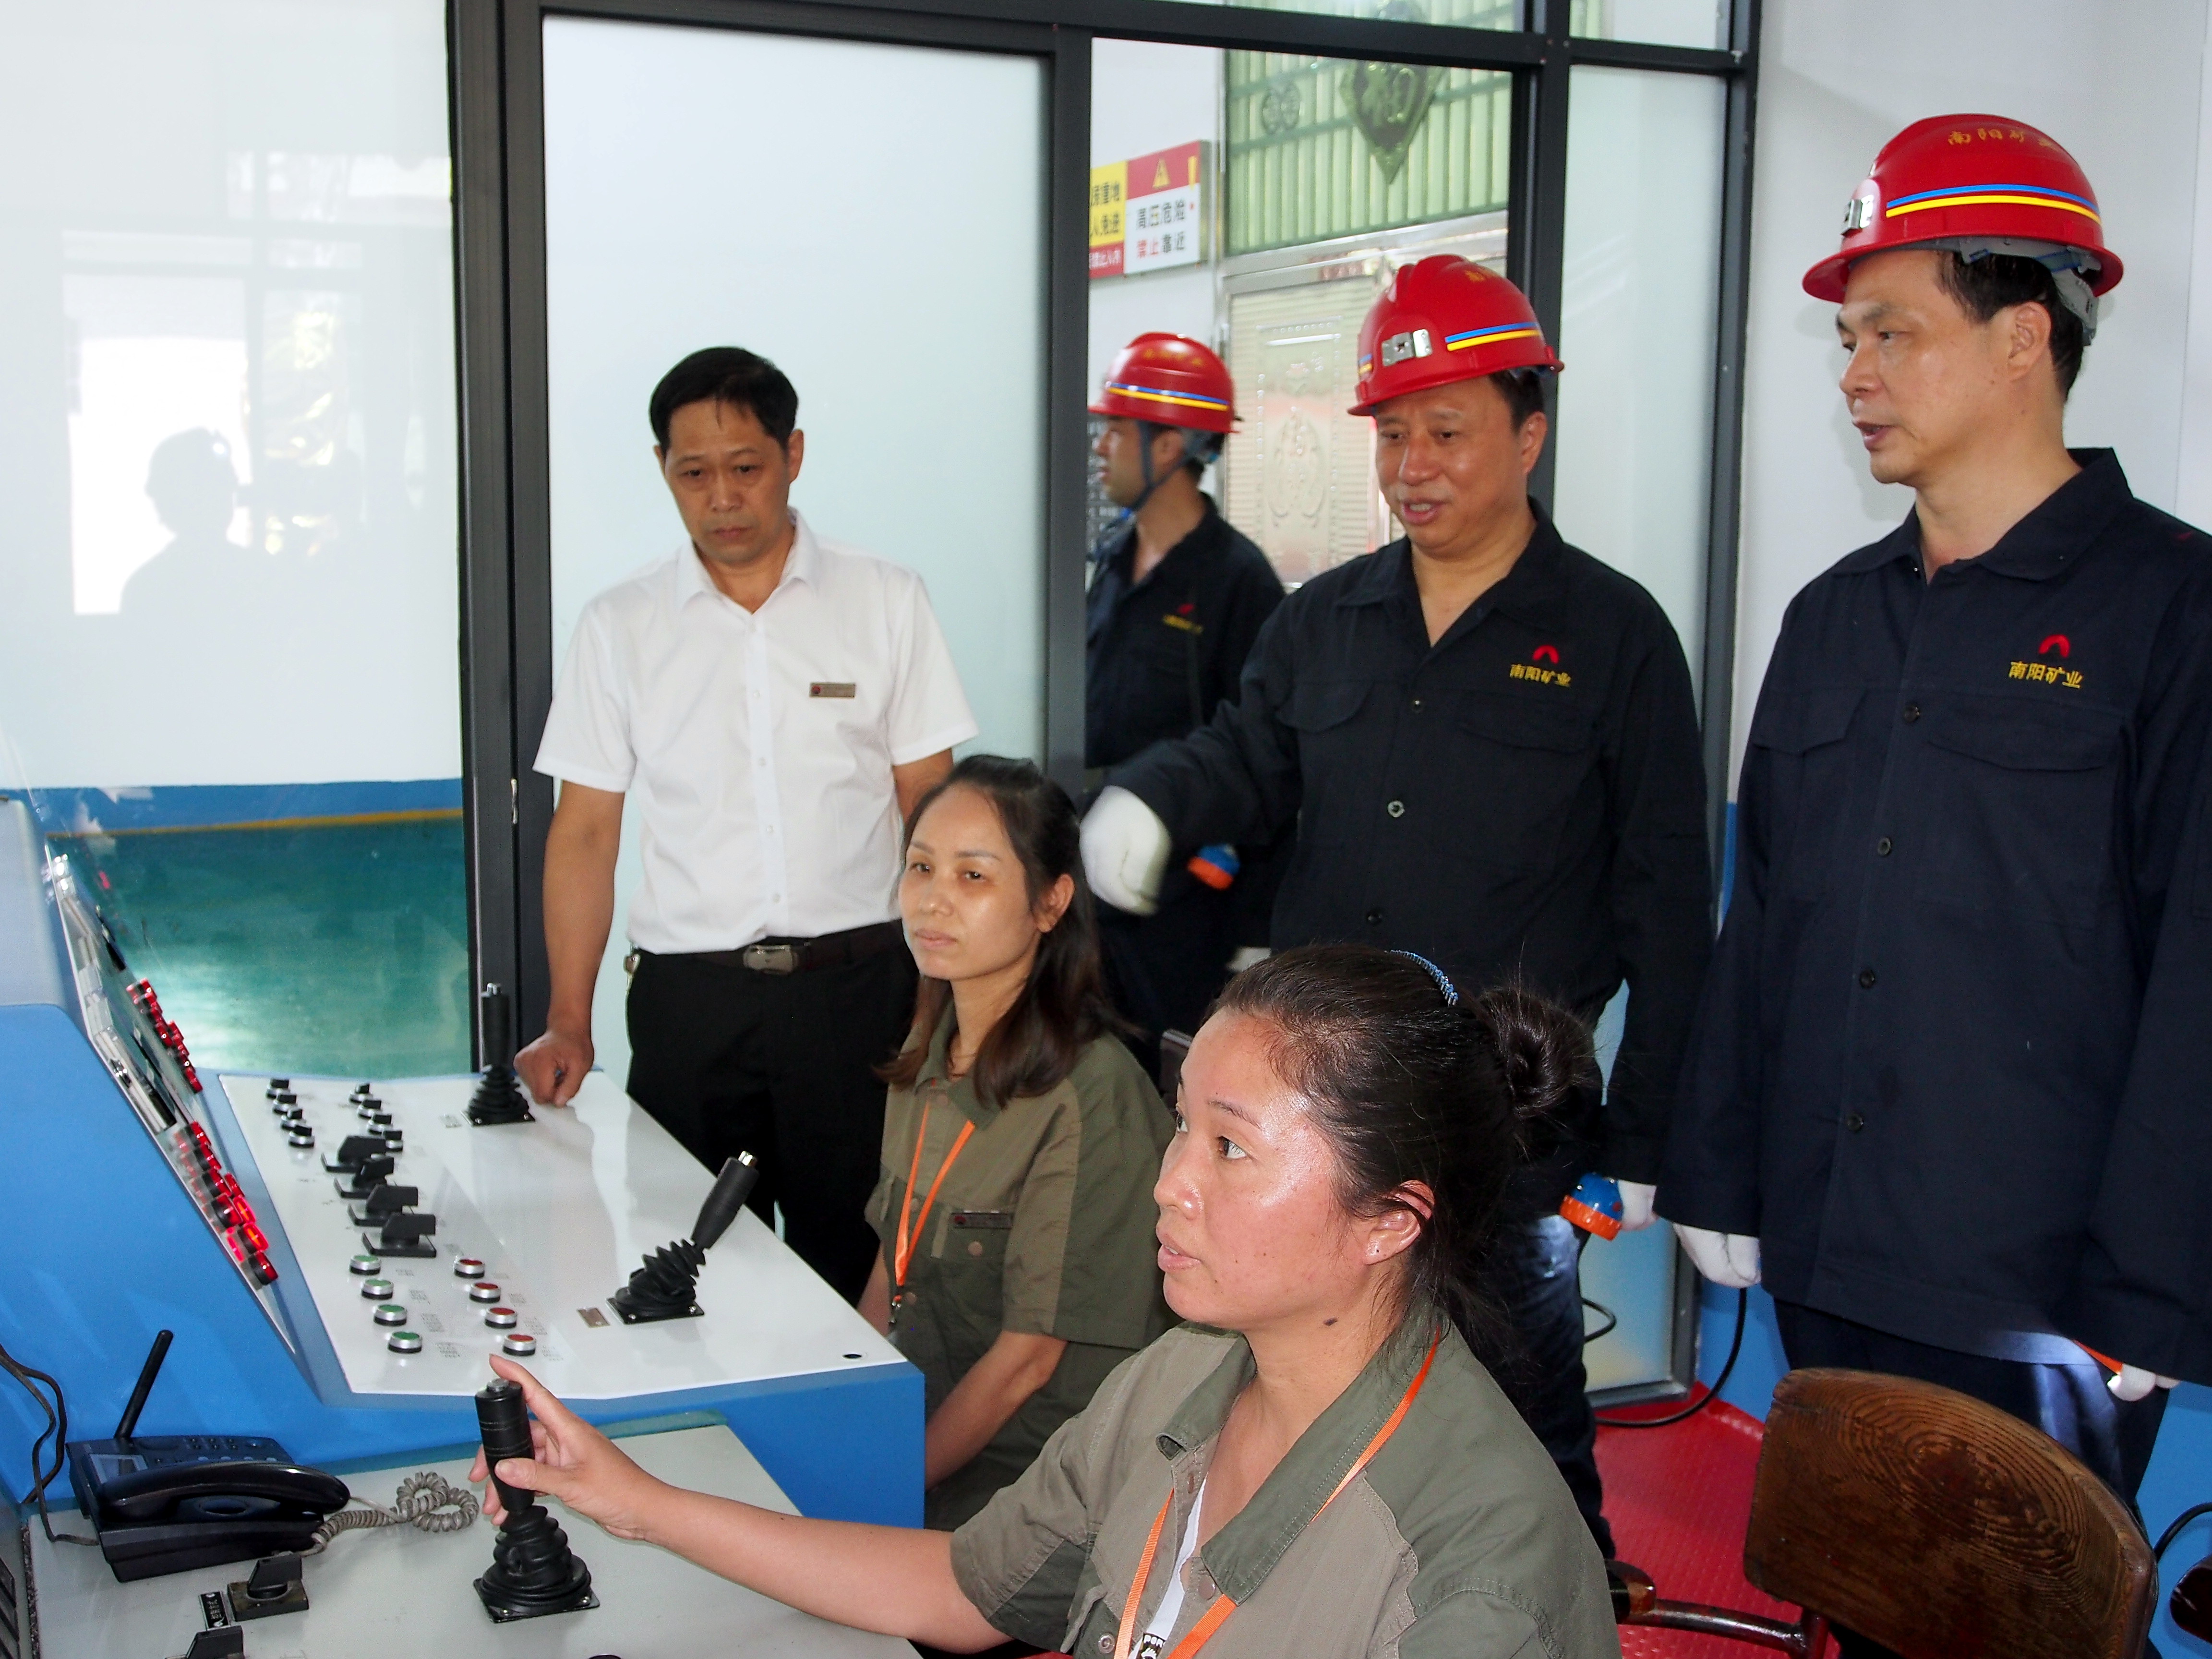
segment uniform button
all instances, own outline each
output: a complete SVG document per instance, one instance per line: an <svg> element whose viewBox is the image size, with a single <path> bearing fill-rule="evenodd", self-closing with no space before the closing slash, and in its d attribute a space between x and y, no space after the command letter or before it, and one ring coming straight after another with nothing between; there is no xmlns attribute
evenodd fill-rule
<svg viewBox="0 0 2212 1659"><path fill-rule="evenodd" d="M1921 717L1922 710L1917 703L1905 705L1902 712L1902 717L1905 723L1916 723Z"/></svg>
<svg viewBox="0 0 2212 1659"><path fill-rule="evenodd" d="M1893 852L1893 843L1890 837L1885 836L1879 839L1875 845L1875 850L1878 855L1886 857Z"/></svg>
<svg viewBox="0 0 2212 1659"><path fill-rule="evenodd" d="M1386 811L1393 819L1401 817L1404 815L1405 810L1404 803L1399 799L1394 799L1386 804Z"/></svg>
<svg viewBox="0 0 2212 1659"><path fill-rule="evenodd" d="M1862 1115L1855 1111L1847 1115L1844 1120L1844 1126L1850 1133L1857 1133L1865 1127L1865 1120Z"/></svg>
<svg viewBox="0 0 2212 1659"><path fill-rule="evenodd" d="M1420 710L1424 706L1422 698L1417 696L1412 699L1411 706L1413 710Z"/></svg>
<svg viewBox="0 0 2212 1659"><path fill-rule="evenodd" d="M1861 970L1857 977L1858 983L1863 988L1873 988L1877 981L1876 973L1870 967Z"/></svg>
<svg viewBox="0 0 2212 1659"><path fill-rule="evenodd" d="M984 1253L984 1246L980 1240L969 1242L966 1252L973 1257L981 1257Z"/></svg>
<svg viewBox="0 0 2212 1659"><path fill-rule="evenodd" d="M1103 1633L1097 1638L1097 1644L1098 1650L1103 1654L1111 1654L1114 1649L1115 1638L1113 1635L1109 1633Z"/></svg>
<svg viewBox="0 0 2212 1659"><path fill-rule="evenodd" d="M1371 926L1379 924L1382 919L1382 911L1379 908L1371 908L1366 912L1364 919L1367 924Z"/></svg>

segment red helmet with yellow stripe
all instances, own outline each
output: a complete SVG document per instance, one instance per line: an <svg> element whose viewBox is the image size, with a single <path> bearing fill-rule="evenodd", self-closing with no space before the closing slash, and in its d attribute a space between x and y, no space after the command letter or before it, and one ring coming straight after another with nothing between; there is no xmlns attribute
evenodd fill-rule
<svg viewBox="0 0 2212 1659"><path fill-rule="evenodd" d="M1549 347L1528 301L1513 283L1480 264L1453 255L1434 255L1401 270L1369 311L1359 336L1356 416L1371 415L1379 404L1407 393L1519 368L1558 369L1564 367Z"/></svg>
<svg viewBox="0 0 2212 1659"><path fill-rule="evenodd" d="M1990 115L1967 114L1927 118L1910 125L1886 143L1846 210L1841 248L1807 270L1802 286L1819 300L1841 301L1851 262L1874 253L1913 246L1949 246L1974 258L1984 253L2015 253L2078 275L2094 295L2106 292L2121 280L2123 264L2103 243L2100 207L2086 175L2069 154L2046 134L2024 124Z"/></svg>
<svg viewBox="0 0 2212 1659"><path fill-rule="evenodd" d="M1091 413L1226 434L1235 421L1233 387L1229 371L1217 354L1196 340L1168 332L1152 331L1137 336L1115 358L1097 401L1088 406Z"/></svg>

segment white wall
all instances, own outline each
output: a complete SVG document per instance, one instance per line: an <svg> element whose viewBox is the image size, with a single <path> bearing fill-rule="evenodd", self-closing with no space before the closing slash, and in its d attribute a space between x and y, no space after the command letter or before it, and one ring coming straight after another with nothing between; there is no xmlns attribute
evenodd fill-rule
<svg viewBox="0 0 2212 1659"><path fill-rule="evenodd" d="M2107 299L2068 418L2069 442L2116 447L2137 495L2163 507L2212 514L2212 182L2198 178L2204 146L2206 0L1766 0L1757 135L1746 404L1744 514L1736 664L1736 757L1784 606L1806 582L1850 550L1887 532L1910 508L1909 491L1873 483L1834 383L1841 365L1829 306L1802 292L1802 270L1838 245L1843 207L1884 141L1913 119L1949 112L1997 113L2045 129L2080 161L2099 194L2107 238L2126 263L2125 280ZM2193 436L2184 452L2185 404Z"/></svg>
<svg viewBox="0 0 2212 1659"><path fill-rule="evenodd" d="M1102 165L1196 140L1217 142L1221 117L1222 54L1217 50L1101 39L1093 46L1091 153L1094 165ZM1092 281L1090 289L1090 337L1087 392L1095 393L1118 349L1139 333L1156 330L1177 332L1215 345L1214 276L1210 264L1170 270Z"/></svg>

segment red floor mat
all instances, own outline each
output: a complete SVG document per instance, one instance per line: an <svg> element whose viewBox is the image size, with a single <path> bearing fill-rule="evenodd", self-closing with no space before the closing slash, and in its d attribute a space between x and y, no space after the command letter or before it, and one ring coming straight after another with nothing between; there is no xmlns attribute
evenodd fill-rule
<svg viewBox="0 0 2212 1659"><path fill-rule="evenodd" d="M1800 1610L1776 1602L1750 1585L1742 1575L1741 1557L1763 1430L1758 1419L1717 1401L1684 1422L1654 1430L1601 1429L1595 1453L1605 1483L1605 1507L1620 1557L1649 1572L1664 1599L1702 1602L1793 1621ZM1621 1633L1625 1659L1744 1659L1772 1650L1685 1632L1625 1628ZM1679 1403L1608 1409L1607 1417L1657 1417L1680 1407Z"/></svg>

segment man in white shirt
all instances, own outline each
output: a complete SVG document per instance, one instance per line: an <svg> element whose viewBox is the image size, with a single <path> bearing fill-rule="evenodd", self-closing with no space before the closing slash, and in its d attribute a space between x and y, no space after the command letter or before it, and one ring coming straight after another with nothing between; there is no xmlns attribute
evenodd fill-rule
<svg viewBox="0 0 2212 1659"><path fill-rule="evenodd" d="M904 817L977 730L919 576L814 535L787 500L804 459L795 390L772 362L732 347L691 355L664 377L649 404L657 456L690 541L680 552L594 598L579 620L535 764L562 783L546 849L544 909L552 990L546 1031L517 1056L516 1068L541 1103L565 1104L592 1064L591 1000L612 922L615 869L625 795L637 794L644 879L630 906L629 1094L709 1168L746 1149L763 1167L750 1203L763 1215L781 1204L787 1243L849 1300L864 1288L878 1246L863 1213L878 1173L885 1086L872 1070L896 1053L912 1018L916 975L895 905Z"/></svg>

